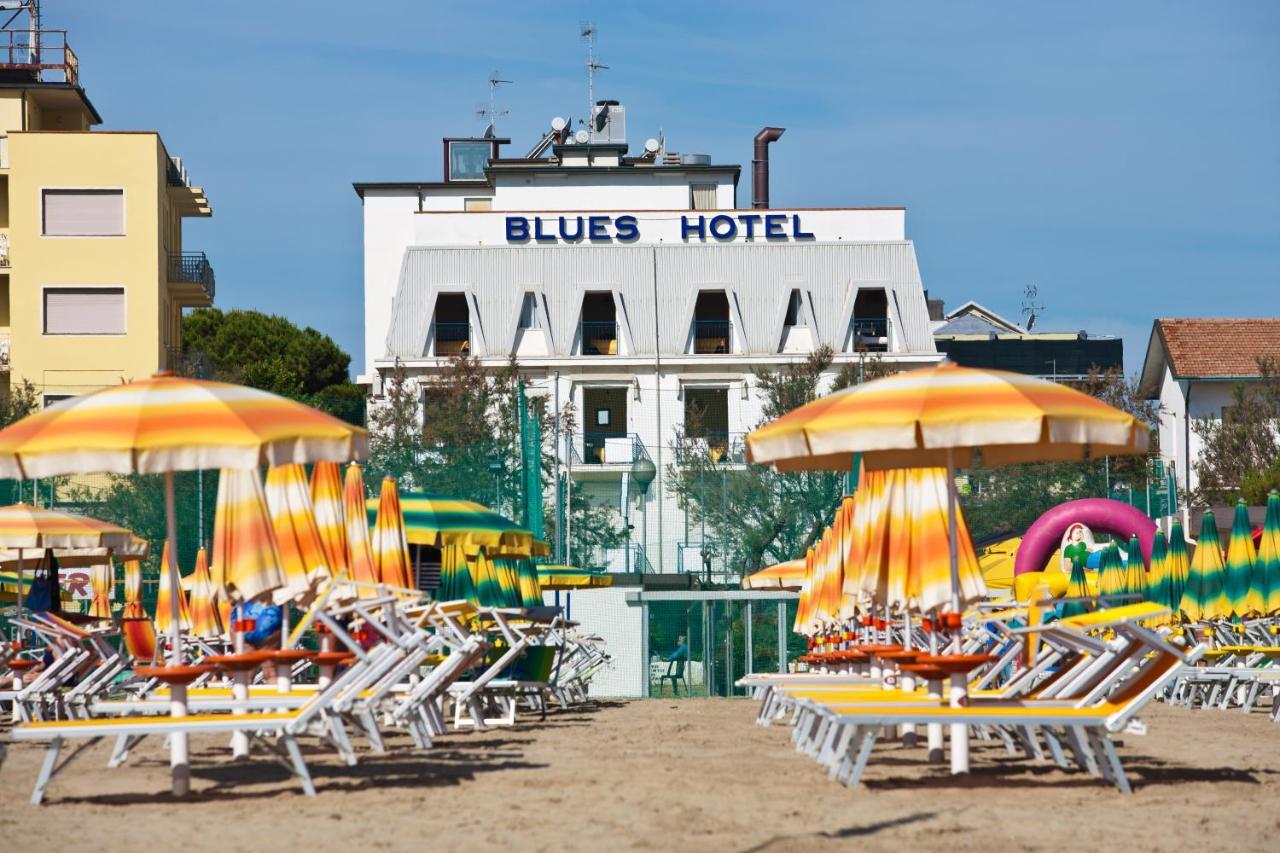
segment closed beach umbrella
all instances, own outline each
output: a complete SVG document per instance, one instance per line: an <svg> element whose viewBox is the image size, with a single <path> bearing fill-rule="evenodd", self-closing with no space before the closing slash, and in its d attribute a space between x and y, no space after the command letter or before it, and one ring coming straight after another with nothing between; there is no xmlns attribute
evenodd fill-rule
<svg viewBox="0 0 1280 853"><path fill-rule="evenodd" d="M286 583L273 594L276 605L291 601L304 605L310 602L318 585L329 577L328 557L314 517L311 494L304 467L300 464L293 463L269 468L266 479L265 494Z"/></svg>
<svg viewBox="0 0 1280 853"><path fill-rule="evenodd" d="M1138 596L1138 600L1145 600L1147 592L1148 581L1138 536L1132 535L1126 547L1127 562L1125 571L1126 577L1126 593L1132 596Z"/></svg>
<svg viewBox="0 0 1280 853"><path fill-rule="evenodd" d="M122 619L148 619L142 600L142 572L140 559L125 560L123 572L125 601L122 615Z"/></svg>
<svg viewBox="0 0 1280 853"><path fill-rule="evenodd" d="M108 620L112 617L111 603L114 584L114 563L108 562L90 567L90 577L92 593L92 599L87 615L95 619Z"/></svg>
<svg viewBox="0 0 1280 853"><path fill-rule="evenodd" d="M1273 489L1268 496L1262 535L1259 550L1259 564L1265 571L1267 593L1267 603L1264 613L1271 616L1280 615L1280 493Z"/></svg>
<svg viewBox="0 0 1280 853"><path fill-rule="evenodd" d="M496 568L482 547L474 554L469 556L468 562L480 604L484 606L495 607L507 606Z"/></svg>
<svg viewBox="0 0 1280 853"><path fill-rule="evenodd" d="M357 595L366 598L377 597L376 585L379 580L371 548L369 524L365 511L365 488L361 468L353 462L346 470L343 496L344 512L347 522L348 564L353 582L361 584Z"/></svg>
<svg viewBox="0 0 1280 853"><path fill-rule="evenodd" d="M461 544L447 544L441 548L441 584L439 600L443 601L466 600L479 605L479 597L469 567L465 550Z"/></svg>
<svg viewBox="0 0 1280 853"><path fill-rule="evenodd" d="M186 631L191 629L191 617L187 600L180 583L175 587L173 580L173 573L165 570L166 566L170 565L171 555L167 540L163 546L157 595L155 621L156 629L161 634L173 634L172 620L175 609L171 601L171 596L177 595L177 610L180 630Z"/></svg>
<svg viewBox="0 0 1280 853"><path fill-rule="evenodd" d="M462 544L470 554L482 546L492 553L514 556L549 556L549 544L535 538L532 532L479 503L417 492L405 492L398 494L408 543L438 547L451 543ZM366 504L370 524L374 522L378 502L370 499Z"/></svg>
<svg viewBox="0 0 1280 853"><path fill-rule="evenodd" d="M1098 573L1099 596L1116 596L1125 595L1127 588L1127 579L1123 563L1120 557L1118 547L1114 542L1107 545L1103 552Z"/></svg>
<svg viewBox="0 0 1280 853"><path fill-rule="evenodd" d="M254 600L268 601L275 591L285 586L286 582L262 485L256 469L224 470L220 474L213 536L211 574L219 597L238 603Z"/></svg>
<svg viewBox="0 0 1280 853"><path fill-rule="evenodd" d="M413 588L406 534L396 481L390 477L385 477L382 483L372 535L371 548L376 570L381 583L404 589Z"/></svg>
<svg viewBox="0 0 1280 853"><path fill-rule="evenodd" d="M1205 511L1200 536L1191 560L1186 584L1179 608L1190 621L1202 621L1229 618L1230 611L1225 592L1224 561L1215 522L1212 511Z"/></svg>
<svg viewBox="0 0 1280 853"><path fill-rule="evenodd" d="M1225 589L1228 605L1234 618L1238 621L1247 615L1260 615L1265 611L1266 602L1265 579L1259 575L1257 587L1254 582L1257 569L1257 557L1251 534L1247 504L1241 499L1236 504L1232 529L1228 543L1225 566Z"/></svg>
<svg viewBox="0 0 1280 853"><path fill-rule="evenodd" d="M149 663L154 660L156 653L156 637L155 628L143 605L142 596L143 584L141 562L137 559L125 560L123 571L125 600L121 618L122 639L131 658L137 662Z"/></svg>
<svg viewBox="0 0 1280 853"><path fill-rule="evenodd" d="M1068 582L1067 597L1084 599L1092 597L1087 578L1085 560L1077 557L1072 559L1072 567ZM1065 618L1089 612L1091 608L1087 601L1066 601L1061 606L1061 617Z"/></svg>
<svg viewBox="0 0 1280 853"><path fill-rule="evenodd" d="M1148 574L1147 601L1169 608L1175 613L1177 609L1177 603L1171 600L1171 580L1168 564L1168 543L1163 531L1157 530L1155 534L1152 548L1150 568ZM1170 614L1162 617L1157 617L1150 622L1155 625L1172 623L1174 617Z"/></svg>
<svg viewBox="0 0 1280 853"><path fill-rule="evenodd" d="M209 565L206 549L201 547L197 553L194 572L183 581L188 593L188 603L191 615L191 635L203 639L216 639L224 634L224 624L217 600L216 591Z"/></svg>
<svg viewBox="0 0 1280 853"><path fill-rule="evenodd" d="M1169 579L1169 603L1176 614L1179 610L1189 574L1190 558L1182 523L1178 517L1171 522L1166 569Z"/></svg>
<svg viewBox="0 0 1280 853"><path fill-rule="evenodd" d="M343 483L338 464L329 460L315 463L311 479L311 493L315 522L328 560L327 565L334 576L348 570L348 546L343 499Z"/></svg>
<svg viewBox="0 0 1280 853"><path fill-rule="evenodd" d="M542 606L543 602L540 567L536 567L531 558L524 557L522 558L509 558L515 565L520 593L521 606L528 607Z"/></svg>

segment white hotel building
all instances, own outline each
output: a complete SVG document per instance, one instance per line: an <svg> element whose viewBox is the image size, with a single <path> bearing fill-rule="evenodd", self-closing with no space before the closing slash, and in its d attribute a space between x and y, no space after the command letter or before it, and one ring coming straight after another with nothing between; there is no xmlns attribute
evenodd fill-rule
<svg viewBox="0 0 1280 853"><path fill-rule="evenodd" d="M501 139L445 139L443 180L355 184L364 214L365 353L361 380L379 394L384 376L399 362L410 375L428 379L462 349L497 368L515 354L530 387L559 410L572 401L579 426L556 445L572 486L609 505L634 526L633 551L601 556L611 571L701 571L700 532L666 489L667 467L680 462L674 444L689 415L696 411L699 438L724 465L742 464L742 436L762 420L755 371L797 361L824 343L836 350L834 370L870 350L893 362L929 363L937 360L913 243L906 237L903 208L768 208L768 145L781 131L766 129L757 137L753 207L738 207L739 165L715 165L706 155L675 155L650 139L639 156L629 156L621 106L600 101L590 133L553 128L525 158L500 156ZM656 479L644 493L631 482L633 461L646 456L656 464Z"/></svg>

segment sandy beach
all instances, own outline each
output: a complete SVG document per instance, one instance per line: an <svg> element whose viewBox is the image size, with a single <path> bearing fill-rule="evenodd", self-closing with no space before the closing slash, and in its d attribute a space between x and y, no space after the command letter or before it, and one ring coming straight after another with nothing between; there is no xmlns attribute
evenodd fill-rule
<svg viewBox="0 0 1280 853"><path fill-rule="evenodd" d="M179 803L168 796L168 767L159 741L146 742L123 769L106 770L107 743L93 745L54 781L45 807L26 805L43 749L13 743L0 773L0 836L6 849L65 851L306 849L316 851L456 849L595 850L632 849L715 850L1048 850L1067 842L1081 850L1163 850L1188 843L1207 848L1267 849L1280 834L1280 728L1262 716L1151 707L1144 716L1150 730L1146 737L1125 737L1120 752L1136 789L1128 798L1088 777L1010 756L1000 747L976 744L973 774L960 780L918 761L919 751L877 747L863 787L849 790L827 780L816 764L792 751L786 727L762 729L754 725L755 704L741 699L609 702L522 720L516 728L446 735L430 751L414 752L405 738L395 739L388 755L362 754L359 765L347 768L314 744L307 751L320 796L306 799L288 774L261 755L245 766L226 763L222 740L207 736L194 741L194 795Z"/></svg>

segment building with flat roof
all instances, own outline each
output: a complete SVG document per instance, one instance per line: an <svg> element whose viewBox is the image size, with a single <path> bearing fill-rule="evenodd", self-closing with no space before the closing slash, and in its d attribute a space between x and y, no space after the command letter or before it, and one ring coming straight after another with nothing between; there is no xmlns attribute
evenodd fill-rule
<svg viewBox="0 0 1280 853"><path fill-rule="evenodd" d="M184 308L211 305L214 293L214 273L204 253L189 251L183 242L183 220L212 215L208 200L154 131L106 132L92 129L102 121L80 84L80 65L62 30L2 29L0 37L0 89L0 382L9 387L26 380L36 386L46 404L100 387L147 376L175 365L181 348L181 313Z"/></svg>
<svg viewBox="0 0 1280 853"><path fill-rule="evenodd" d="M363 206L366 349L360 379L378 395L384 377L398 365L425 384L457 353L466 352L497 369L514 356L529 387L559 411L571 403L579 418L577 431L555 437L559 475L628 521L644 515L635 552L601 554L595 562L614 570L701 571L703 545L697 525L666 490L667 465L679 465L690 440L722 465L745 465L742 436L763 420L756 372L803 360L824 344L835 352L827 387L839 367L874 354L903 367L937 362L914 244L906 235L904 208L772 208L768 200L768 147L783 131L768 127L756 137L752 207L738 207L739 166L669 150L664 142L649 140L632 155L620 103L600 100L588 128L575 134L559 119L525 157L502 156L503 138L444 139L442 180L354 184ZM641 457L656 463L654 485L641 493L631 483L631 466Z"/></svg>

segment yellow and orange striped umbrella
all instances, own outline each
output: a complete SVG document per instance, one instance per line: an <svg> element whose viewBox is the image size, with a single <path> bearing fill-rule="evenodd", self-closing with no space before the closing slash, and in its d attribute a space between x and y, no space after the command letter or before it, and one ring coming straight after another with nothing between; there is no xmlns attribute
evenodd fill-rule
<svg viewBox="0 0 1280 853"><path fill-rule="evenodd" d="M845 389L796 409L747 435L750 461L774 464L779 470L850 469L857 451L869 469L945 465L950 457L954 466L969 466L973 450L981 448L983 465L991 466L1036 461L1074 460L1145 452L1149 442L1148 426L1133 416L1072 388L1024 374L964 367L946 361L938 366L908 371Z"/></svg>
<svg viewBox="0 0 1280 853"><path fill-rule="evenodd" d="M304 467L300 464L293 463L268 469L266 483L266 496L286 583L273 594L277 605L291 600L303 605L310 602L318 585L331 576L323 542L314 517L310 490Z"/></svg>
<svg viewBox="0 0 1280 853"><path fill-rule="evenodd" d="M397 485L394 478L385 477L382 482L375 525L372 534L371 549L377 574L381 583L405 589L413 588L404 520L401 510Z"/></svg>
<svg viewBox="0 0 1280 853"><path fill-rule="evenodd" d="M155 622L157 631L163 634L172 632L172 610L171 597L174 593L174 586L171 580L175 573L169 570L171 555L167 541L162 551L156 607ZM189 631L192 625L190 611L185 593L178 586L177 593L180 630Z"/></svg>
<svg viewBox="0 0 1280 853"><path fill-rule="evenodd" d="M202 639L216 639L224 634L224 622L220 610L212 575L209 568L206 549L201 547L197 553L194 572L183 580L189 597L188 602L192 620L191 634Z"/></svg>
<svg viewBox="0 0 1280 853"><path fill-rule="evenodd" d="M240 470L225 469L220 473L212 546L212 577L218 596L238 602L259 599L266 600L286 583L270 517L258 472L254 469Z"/></svg>
<svg viewBox="0 0 1280 853"><path fill-rule="evenodd" d="M814 546L810 546L807 550L804 558L805 566L805 578L799 594L795 619L792 627L795 633L810 634L814 632L813 623L814 602L816 575L815 570L816 562Z"/></svg>
<svg viewBox="0 0 1280 853"><path fill-rule="evenodd" d="M344 512L347 520L348 564L353 581L360 584L359 597L377 597L377 591L373 587L379 580L371 548L369 528L365 511L365 490L362 472L359 466L353 463L347 469L344 482L343 499Z"/></svg>
<svg viewBox="0 0 1280 853"><path fill-rule="evenodd" d="M108 562L90 567L90 578L92 593L92 598L87 615L95 619L108 620L112 618L111 602L114 590L114 564L108 558Z"/></svg>
<svg viewBox="0 0 1280 853"><path fill-rule="evenodd" d="M94 519L50 509L39 508L22 503L0 508L0 547L15 549L68 549L109 548L124 549L129 548L134 537L127 528Z"/></svg>
<svg viewBox="0 0 1280 853"><path fill-rule="evenodd" d="M330 571L335 576L348 570L348 546L345 516L343 506L343 483L338 464L329 460L315 463L311 479L311 493L314 517L327 558Z"/></svg>
<svg viewBox="0 0 1280 853"><path fill-rule="evenodd" d="M799 590L804 584L805 567L803 558L778 563L744 577L741 583L743 589L768 589Z"/></svg>
<svg viewBox="0 0 1280 853"><path fill-rule="evenodd" d="M367 456L367 431L305 405L264 391L232 384L162 374L82 395L31 415L0 431L0 476L29 478L81 473L156 473L213 468L246 468L323 459L346 460Z"/></svg>
<svg viewBox="0 0 1280 853"><path fill-rule="evenodd" d="M125 600L122 618L127 619L144 619L148 618L142 602L142 575L141 562L137 559L125 560L123 573L124 579L124 596Z"/></svg>

